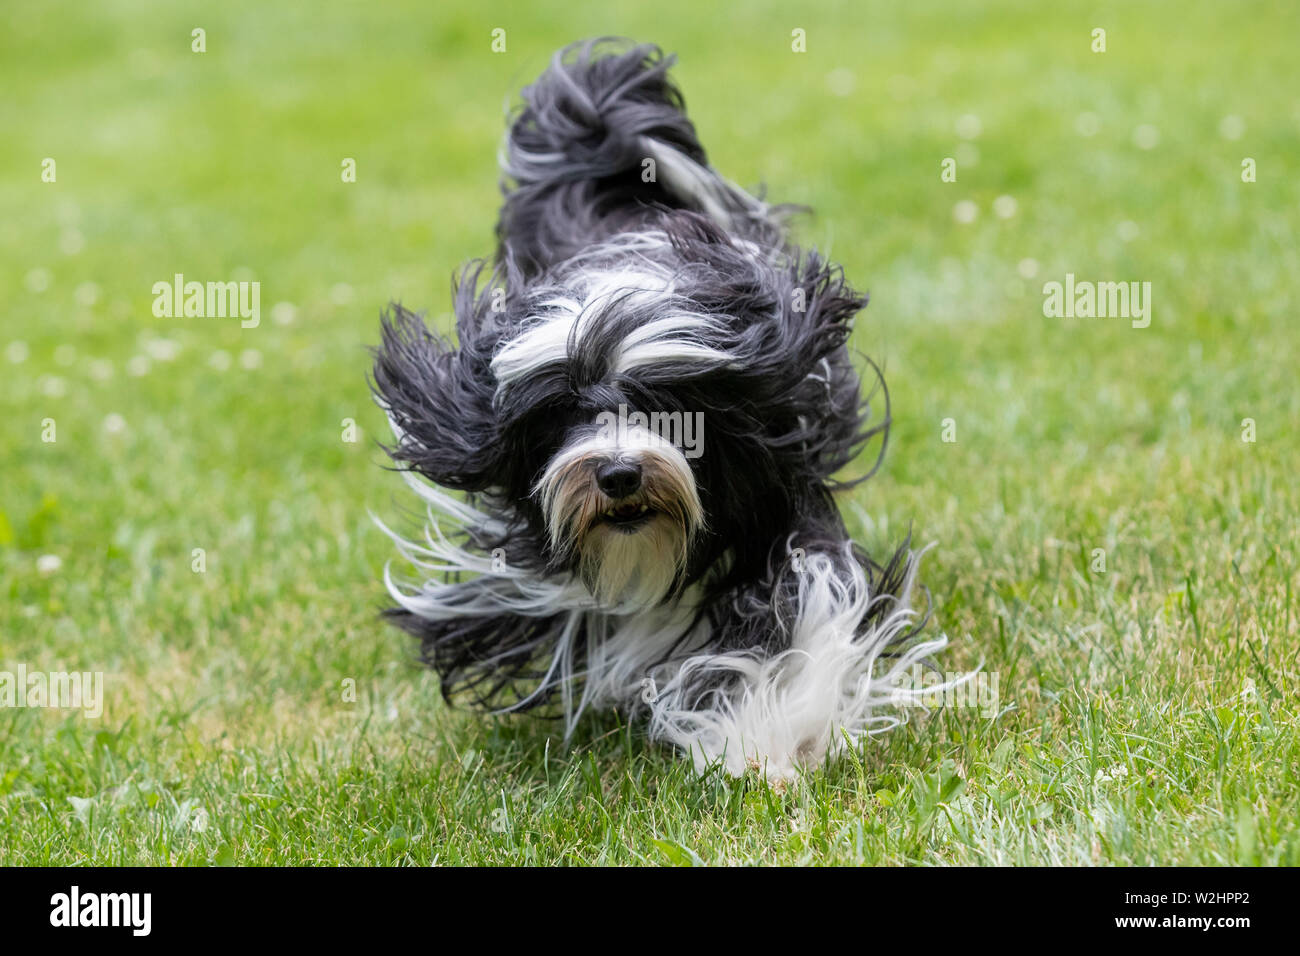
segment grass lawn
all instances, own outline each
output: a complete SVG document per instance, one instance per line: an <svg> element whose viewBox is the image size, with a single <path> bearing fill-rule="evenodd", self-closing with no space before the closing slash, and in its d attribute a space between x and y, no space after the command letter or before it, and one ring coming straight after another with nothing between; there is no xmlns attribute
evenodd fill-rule
<svg viewBox="0 0 1300 956"><path fill-rule="evenodd" d="M1291 3L835 4L607 4L309 4L109 2L78 5L8 0L0 69L0 670L104 672L104 712L0 707L0 864L504 864L525 863L1300 864L1300 602L1297 276L1300 272L1300 16ZM568 746L550 722L479 718L446 707L403 636L377 620L390 545L367 511L411 529L414 499L382 465L385 425L365 386L381 306L395 298L447 325L451 270L491 248L503 106L566 41L605 32L652 40L681 55L677 76L713 163L736 181L815 209L800 238L830 251L872 296L853 343L885 366L896 421L883 471L843 502L863 544L882 549L907 532L935 545L923 566L951 671L982 665L1000 691L997 708L943 707L779 793L757 781L705 777L613 716L593 718ZM152 285L174 277L261 282L261 320L154 317ZM1150 281L1151 320L1044 317L1044 282ZM806 30L807 53L791 52L793 29ZM206 53L191 52L193 28L206 30ZM492 53L492 29L506 29L506 52ZM957 181L941 181L943 159L956 159Z"/></svg>

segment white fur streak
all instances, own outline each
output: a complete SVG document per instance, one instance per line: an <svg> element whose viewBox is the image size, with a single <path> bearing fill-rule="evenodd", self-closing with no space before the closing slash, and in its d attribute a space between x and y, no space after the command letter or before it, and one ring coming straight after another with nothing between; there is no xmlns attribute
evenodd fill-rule
<svg viewBox="0 0 1300 956"><path fill-rule="evenodd" d="M611 372L624 373L641 366L680 363L698 367L715 367L733 362L733 356L708 344L706 339L724 334L722 318L691 312L686 302L675 294L671 273L647 260L638 269L595 261L565 277L566 288L552 290L538 300L535 316L526 321L521 331L494 356L491 369L502 390L544 368L568 361L571 351L581 349L585 337L599 328L602 316L611 308L653 308L658 316L638 326L625 337L613 358ZM651 245L659 240L647 235L642 240Z"/></svg>
<svg viewBox="0 0 1300 956"><path fill-rule="evenodd" d="M408 475L408 480L430 507L424 543L406 541L375 519L413 567L440 577L451 571L478 575L467 581L451 583L430 578L416 585L398 583L387 566L384 579L392 597L405 609L429 620L511 613L542 617L565 614L542 688L559 685L568 737L589 705L636 709L647 686L651 689L649 733L688 752L699 772L717 765L736 777L755 767L771 781L786 780L869 737L901 724L907 707L924 707L923 700L971 678L969 674L923 689L903 689L900 679L919 661L946 647L946 637L919 643L882 663L881 655L916 619L908 599L916 571L915 559L895 607L879 624L862 633L862 622L873 602L893 598L871 595L864 573L846 551L839 561L824 553L806 554L798 588L798 606L789 649L766 658L759 649L718 653L708 651L709 625L703 620L675 647L673 660L661 661L690 627L699 598L698 586L673 603L658 605L631 616L602 614L587 589L576 578L543 579L452 543L441 530L435 510L460 527L491 528L495 519ZM584 623L587 631L585 670L578 671L576 639ZM703 681L720 687L703 701L691 690Z"/></svg>
<svg viewBox="0 0 1300 956"><path fill-rule="evenodd" d="M407 541L376 518L377 525L393 540L401 554L414 569L438 576L461 572L478 575L468 581L448 583L430 577L416 585L395 580L390 565L385 567L385 583L391 596L406 610L430 620L509 613L543 617L568 609L592 607L595 603L581 583L571 579L540 578L508 563L495 563L491 556L456 545L444 534L437 511L455 528L492 531L500 522L406 473L407 482L429 504L424 543Z"/></svg>
<svg viewBox="0 0 1300 956"><path fill-rule="evenodd" d="M651 733L688 751L700 772L717 764L734 776L754 767L772 780L785 780L870 736L894 727L904 719L898 708L923 705L922 698L968 679L969 675L920 691L900 689L899 678L918 661L946 647L946 637L916 644L880 667L884 650L913 623L916 614L908 600L915 573L915 561L896 607L878 624L863 634L860 626L873 600L892 600L888 596L872 597L863 571L853 559L835 561L829 554L809 553L799 579L798 609L789 650L764 658L758 650L696 655L681 663L651 706ZM732 675L734 683L717 693L703 706L686 704L696 680Z"/></svg>
<svg viewBox="0 0 1300 956"><path fill-rule="evenodd" d="M665 653L690 622L695 601L688 598L676 606L656 606L634 617L616 617L595 611L596 600L578 578L540 578L452 543L441 528L440 520L463 529L493 528L496 520L406 472L407 483L428 503L428 519L422 543L406 540L372 515L377 525L393 540L401 554L414 569L431 575L421 582L399 582L386 565L383 579L391 596L404 609L430 621L511 613L542 618L566 613L546 675L534 693L506 710L518 709L549 686L559 686L565 718L566 738L571 735L587 706L595 702L614 705L635 703L651 664ZM586 671L578 672L576 636L584 622L588 631ZM469 580L449 583L438 579L455 572L476 575ZM700 646L708 632L687 643L687 649ZM581 697L575 700L572 691L581 683Z"/></svg>
<svg viewBox="0 0 1300 956"><path fill-rule="evenodd" d="M693 205L729 231L735 231L736 224L727 202L742 209L747 217L760 218L767 216L766 205L726 180L711 168L702 166L680 151L662 142L649 137L642 137L642 148L654 159L665 186L679 198Z"/></svg>

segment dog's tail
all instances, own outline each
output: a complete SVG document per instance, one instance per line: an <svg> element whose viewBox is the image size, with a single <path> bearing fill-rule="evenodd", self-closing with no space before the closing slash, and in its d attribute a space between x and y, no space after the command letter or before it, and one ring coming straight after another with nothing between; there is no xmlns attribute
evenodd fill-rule
<svg viewBox="0 0 1300 956"><path fill-rule="evenodd" d="M658 47L602 37L573 44L558 52L547 70L522 93L523 105L510 124L501 158L505 199L498 225L499 253L529 273L544 268L609 235L650 225L668 209L687 209L706 216L728 232L769 245L782 241L777 212L715 173L684 111L683 96L667 75L675 57L663 55Z"/></svg>

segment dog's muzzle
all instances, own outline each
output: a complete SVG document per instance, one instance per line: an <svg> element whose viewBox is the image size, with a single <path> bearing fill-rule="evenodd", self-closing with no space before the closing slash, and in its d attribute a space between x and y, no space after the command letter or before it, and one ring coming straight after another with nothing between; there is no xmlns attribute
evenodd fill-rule
<svg viewBox="0 0 1300 956"><path fill-rule="evenodd" d="M580 432L549 462L535 490L543 510L554 561L574 567L599 605L606 609L631 611L661 602L671 593L685 566L691 543L705 521L691 466L680 449L646 429L632 428L617 436L587 428Z"/></svg>

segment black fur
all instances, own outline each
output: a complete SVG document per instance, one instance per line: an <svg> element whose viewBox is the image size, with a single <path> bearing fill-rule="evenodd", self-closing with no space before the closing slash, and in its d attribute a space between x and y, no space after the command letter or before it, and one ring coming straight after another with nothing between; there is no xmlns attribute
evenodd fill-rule
<svg viewBox="0 0 1300 956"><path fill-rule="evenodd" d="M471 546L485 553L499 547L540 575L566 575L574 570L552 551L534 486L571 431L618 407L706 413L707 451L691 463L706 519L675 593L698 581L707 587L698 615L710 621L718 651L753 648L775 653L788 645L794 598L789 549L839 549L849 538L831 496L836 476L875 442L882 457L889 426L888 395L874 365L868 364L878 408L869 405L846 346L852 319L867 303L834 265L788 244L781 208L766 207L718 179L709 181L706 201L670 182L643 180L647 141L669 147L707 171L707 158L667 71L672 61L652 46L612 47L608 41L591 41L562 50L549 70L528 89L507 136L506 180L494 263L474 263L455 281L456 344L430 332L419 317L396 305L385 317L373 369L373 389L402 436L390 451L394 461L440 485L469 494L471 502L504 522L494 533L472 532ZM590 335L562 361L503 391L492 373L492 359L554 293L594 266L591 247L620 234L654 229L670 241L645 255L674 275L677 305L721 320L701 341L737 359L711 368L694 363L650 365L619 375L613 369L620 342L670 303L621 300L606 307ZM502 615L429 620L399 608L389 612L394 622L421 639L423 659L441 674L445 695L486 705L532 707L546 704L558 687L538 688L562 617ZM852 549L877 594L896 594L908 570L907 542L883 565ZM886 600L873 605L864 628L889 611ZM491 580L463 581L467 599Z"/></svg>

